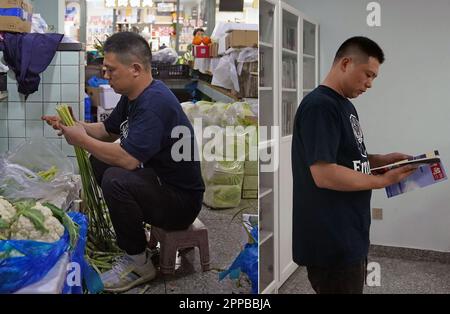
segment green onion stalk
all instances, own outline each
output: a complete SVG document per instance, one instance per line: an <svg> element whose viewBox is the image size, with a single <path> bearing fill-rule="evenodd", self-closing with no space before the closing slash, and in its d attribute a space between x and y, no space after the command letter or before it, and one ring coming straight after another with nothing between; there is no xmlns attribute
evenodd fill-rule
<svg viewBox="0 0 450 314"><path fill-rule="evenodd" d="M87 208L87 212L89 223L88 242L90 241L93 247L94 247L101 251L112 252L116 252L118 249L115 242L116 238L103 196L100 188L96 182L91 163L90 164L88 153L83 149L79 147L75 147L75 151L78 164L82 181L82 198ZM67 105L57 105L56 110L64 125L69 126L74 126L75 122Z"/></svg>

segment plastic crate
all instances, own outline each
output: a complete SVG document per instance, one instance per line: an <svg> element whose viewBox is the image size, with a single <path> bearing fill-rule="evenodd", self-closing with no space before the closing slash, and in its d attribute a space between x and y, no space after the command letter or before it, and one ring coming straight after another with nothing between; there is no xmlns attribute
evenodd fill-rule
<svg viewBox="0 0 450 314"><path fill-rule="evenodd" d="M153 64L152 62L152 75L154 78L161 79L172 79L189 78L190 76L190 69L188 65L182 64L178 64L174 65L166 63L158 63L154 62Z"/></svg>

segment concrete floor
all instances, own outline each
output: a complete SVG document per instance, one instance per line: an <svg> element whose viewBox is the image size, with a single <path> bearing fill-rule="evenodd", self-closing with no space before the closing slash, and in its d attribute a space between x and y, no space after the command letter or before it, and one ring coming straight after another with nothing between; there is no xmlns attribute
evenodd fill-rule
<svg viewBox="0 0 450 314"><path fill-rule="evenodd" d="M257 200L242 200L239 207L223 210L212 210L204 207L199 214L199 219L204 223L208 230L210 253L210 262L211 270L206 272L202 272L199 257L199 253L197 248L189 251L177 259L177 268L174 275L166 276L158 275L154 280L148 283L130 290L125 293L138 294L212 294L251 293L251 285L247 278L243 278L238 286L236 282L232 281L228 277L219 282L219 272L228 268L239 254L242 248L247 242L246 235L241 223L236 217L232 222L233 215L244 207L243 213L257 214Z"/></svg>
<svg viewBox="0 0 450 314"><path fill-rule="evenodd" d="M365 286L364 291L365 294L450 294L450 264L446 263L419 261L401 258L396 258L373 256L369 256L369 262L377 262L380 266L380 286ZM300 267L296 271L285 283L278 292L282 294L309 294L314 293L307 278L306 267Z"/></svg>

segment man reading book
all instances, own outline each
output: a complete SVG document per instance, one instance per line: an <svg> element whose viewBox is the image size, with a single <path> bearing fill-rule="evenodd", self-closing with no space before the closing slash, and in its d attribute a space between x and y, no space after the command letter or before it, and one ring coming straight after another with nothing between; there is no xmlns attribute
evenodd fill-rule
<svg viewBox="0 0 450 314"><path fill-rule="evenodd" d="M378 167L408 158L406 154L394 153L383 155L372 155L367 153L357 111L349 99L358 97L370 88L378 74L380 65L384 62L384 53L377 43L365 37L353 37L344 42L338 50L331 69L323 83L307 95L302 101L296 114L294 126L292 149L293 187L293 259L297 264L306 266L310 283L317 293L362 293L365 279L367 257L369 248L370 208L371 190L385 187L400 181L414 172L416 166L410 165L391 170L381 175L375 176L370 174L370 167Z"/></svg>

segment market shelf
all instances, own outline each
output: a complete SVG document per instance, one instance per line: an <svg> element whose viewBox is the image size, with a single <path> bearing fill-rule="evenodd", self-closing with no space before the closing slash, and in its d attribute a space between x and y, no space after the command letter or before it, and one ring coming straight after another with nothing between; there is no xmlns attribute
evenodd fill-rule
<svg viewBox="0 0 450 314"><path fill-rule="evenodd" d="M216 86L214 86L208 83L199 80L198 82L197 89L212 99L216 101L227 103L230 103L235 102L239 100L236 96L232 95L229 91L223 88Z"/></svg>
<svg viewBox="0 0 450 314"><path fill-rule="evenodd" d="M273 48L273 44L268 43L260 41L259 40L259 45L262 47Z"/></svg>
<svg viewBox="0 0 450 314"><path fill-rule="evenodd" d="M285 53L297 56L297 52L286 48L282 48L282 51Z"/></svg>

